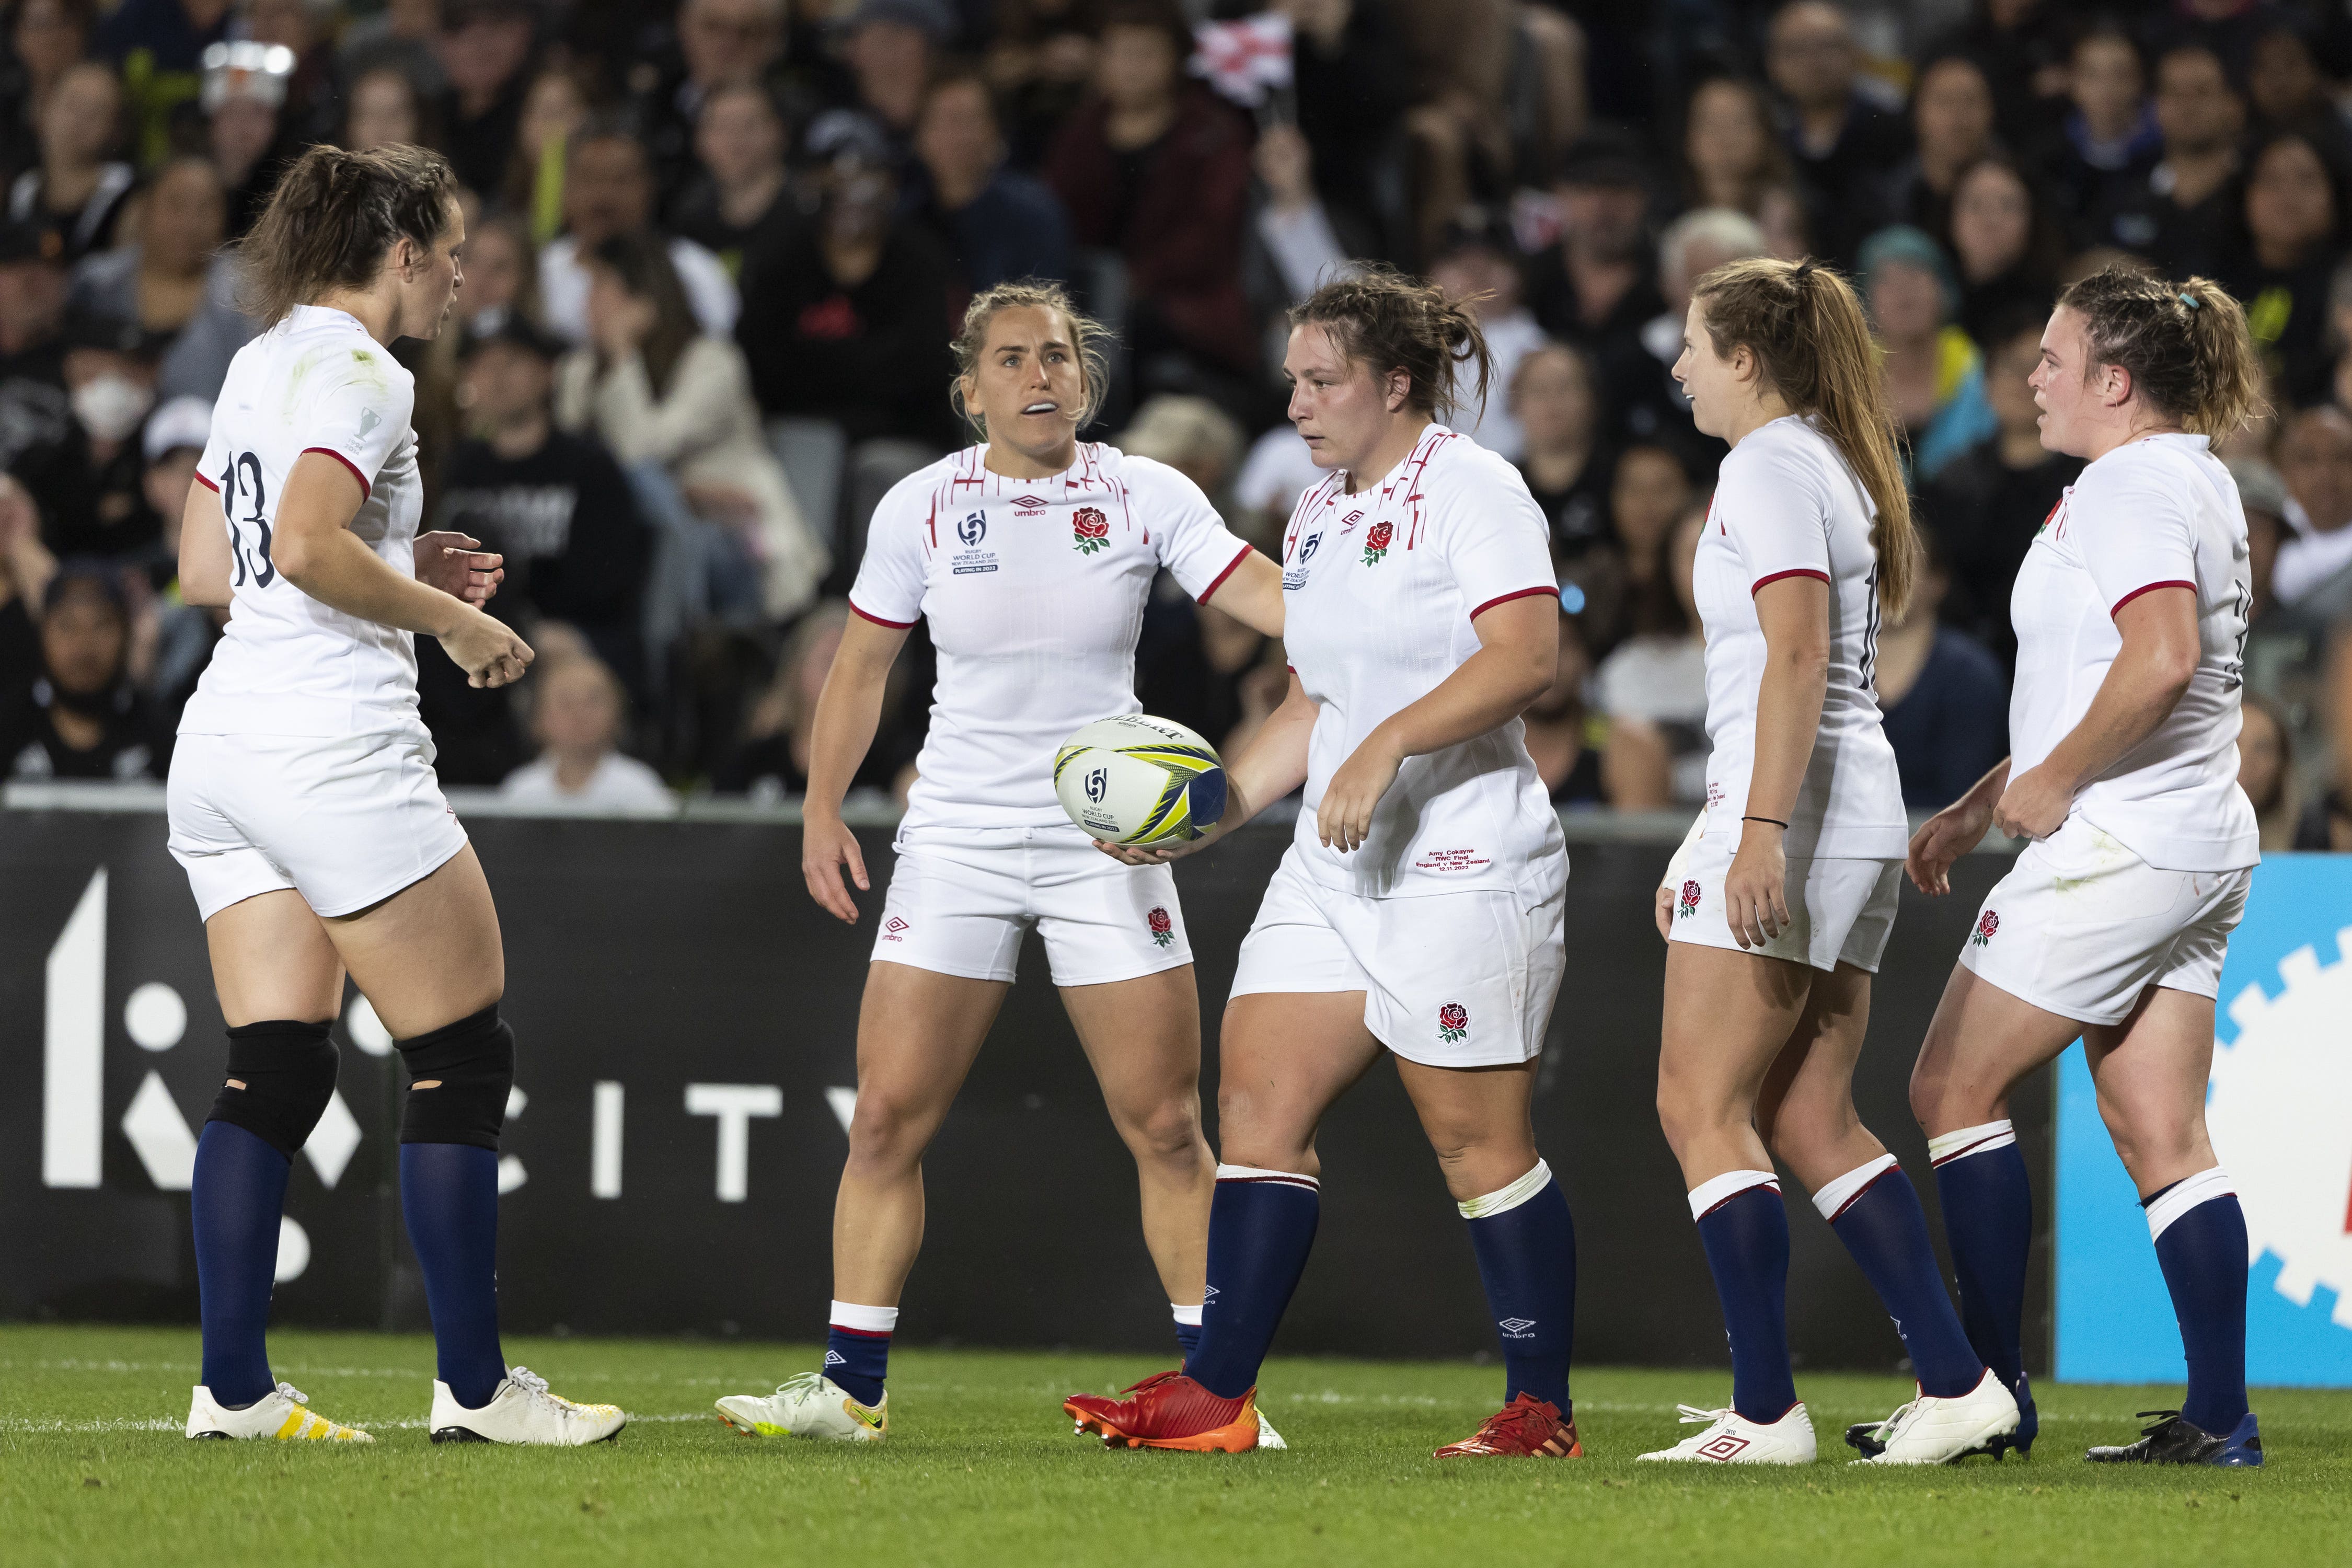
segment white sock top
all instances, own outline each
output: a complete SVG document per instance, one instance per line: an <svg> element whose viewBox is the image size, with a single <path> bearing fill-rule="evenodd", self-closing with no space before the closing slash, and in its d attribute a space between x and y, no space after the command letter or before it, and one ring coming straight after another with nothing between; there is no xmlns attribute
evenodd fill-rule
<svg viewBox="0 0 2352 1568"><path fill-rule="evenodd" d="M855 1304L835 1300L830 1303L829 1323L833 1326L872 1333L894 1332L899 1311L899 1308Z"/></svg>
<svg viewBox="0 0 2352 1568"><path fill-rule="evenodd" d="M2195 1208L2222 1196L2234 1196L2234 1187L2224 1168L2218 1165L2178 1182L2147 1205L2146 1213L2152 1240L2159 1238L2169 1226Z"/></svg>
<svg viewBox="0 0 2352 1568"><path fill-rule="evenodd" d="M2011 1121L2005 1119L1944 1133L1931 1139L1928 1145L1932 1164L1940 1166L1953 1160L2014 1145L2016 1141Z"/></svg>
<svg viewBox="0 0 2352 1568"><path fill-rule="evenodd" d="M1171 1315L1178 1325L1200 1327L1202 1321L1202 1305L1198 1303L1190 1305L1171 1303Z"/></svg>
<svg viewBox="0 0 2352 1568"><path fill-rule="evenodd" d="M1246 1181L1268 1181L1295 1184L1319 1191L1319 1181L1315 1177L1297 1173L1221 1163L1215 1169L1214 1180L1221 1182L1233 1180Z"/></svg>
<svg viewBox="0 0 2352 1568"><path fill-rule="evenodd" d="M1546 1161L1539 1158L1535 1165L1519 1178L1498 1191L1459 1203L1456 1207L1465 1219L1490 1217L1505 1213L1522 1205L1539 1192L1552 1180L1552 1174Z"/></svg>
<svg viewBox="0 0 2352 1568"><path fill-rule="evenodd" d="M1695 1222L1732 1198L1751 1188L1769 1185L1776 1194L1780 1190L1774 1172L1756 1170L1734 1170L1710 1179L1689 1192L1688 1196L1692 1216Z"/></svg>
<svg viewBox="0 0 2352 1568"><path fill-rule="evenodd" d="M1832 1180L1811 1194L1814 1205L1825 1219L1834 1221L1843 1211L1869 1184L1899 1163L1891 1153L1883 1154Z"/></svg>

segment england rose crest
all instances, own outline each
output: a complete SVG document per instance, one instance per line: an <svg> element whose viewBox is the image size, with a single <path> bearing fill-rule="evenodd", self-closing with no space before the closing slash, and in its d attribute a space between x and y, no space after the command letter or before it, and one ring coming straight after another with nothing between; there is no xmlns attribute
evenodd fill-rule
<svg viewBox="0 0 2352 1568"><path fill-rule="evenodd" d="M1457 1003L1450 1003L1442 1006L1438 1015L1439 1031L1442 1040L1447 1043L1459 1042L1467 1032L1468 1019L1466 1009Z"/></svg>
<svg viewBox="0 0 2352 1568"><path fill-rule="evenodd" d="M1392 524L1386 520L1373 525L1368 531L1363 542L1364 548L1363 563L1368 566L1376 565L1382 560L1392 541Z"/></svg>
<svg viewBox="0 0 2352 1568"><path fill-rule="evenodd" d="M1686 880L1680 890L1677 910L1677 918L1687 918L1696 913L1702 895L1701 886L1694 880Z"/></svg>
<svg viewBox="0 0 2352 1568"><path fill-rule="evenodd" d="M1108 533L1107 515L1099 509L1081 507L1074 512L1073 525L1076 549L1083 553L1091 554L1106 547Z"/></svg>
<svg viewBox="0 0 2352 1568"><path fill-rule="evenodd" d="M1988 910L1982 913L1970 941L1973 945L1982 946L1988 945L1990 941L1997 932L2000 925L1999 917L1994 911Z"/></svg>
<svg viewBox="0 0 2352 1568"><path fill-rule="evenodd" d="M1155 907L1148 912L1147 920L1155 943L1163 948L1171 946L1173 939L1172 919L1165 907Z"/></svg>

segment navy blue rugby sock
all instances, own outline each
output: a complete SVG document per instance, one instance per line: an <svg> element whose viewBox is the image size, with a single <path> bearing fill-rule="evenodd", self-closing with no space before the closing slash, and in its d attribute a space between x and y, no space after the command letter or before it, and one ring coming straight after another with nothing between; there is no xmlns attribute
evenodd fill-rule
<svg viewBox="0 0 2352 1568"><path fill-rule="evenodd" d="M890 1341L898 1317L898 1308L855 1304L836 1300L830 1304L827 1347L824 1362L824 1374L858 1404L871 1407L879 1405L885 1392Z"/></svg>
<svg viewBox="0 0 2352 1568"><path fill-rule="evenodd" d="M2244 1370L2248 1274L2248 1236L2241 1205L2224 1169L2217 1166L2168 1185L2143 1200L2158 1257L2175 1310L2187 1361L2187 1391L2181 1415L2206 1433L2228 1436L2248 1411Z"/></svg>
<svg viewBox="0 0 2352 1568"><path fill-rule="evenodd" d="M290 1161L243 1125L209 1120L199 1136L192 1182L191 1205L201 1305L203 1350L200 1380L219 1405L240 1409L267 1395L276 1386L266 1352L266 1334Z"/></svg>
<svg viewBox="0 0 2352 1568"><path fill-rule="evenodd" d="M1813 1201L1870 1282L1893 1320L1909 1354L1921 1394L1948 1399L1968 1394L1981 1382L1986 1369L1970 1344L1947 1293L1916 1192L1893 1155L1885 1153L1822 1185Z"/></svg>
<svg viewBox="0 0 2352 1568"><path fill-rule="evenodd" d="M1978 1357L2013 1390L2023 1374L2021 1345L2026 1275L2032 1227L2032 1202L2029 1174L2011 1121L2003 1120L1938 1135L1929 1144L1948 1242L1952 1255L1963 1327Z"/></svg>
<svg viewBox="0 0 2352 1568"><path fill-rule="evenodd" d="M400 1188L406 1229L424 1277L437 1354L437 1375L462 1406L478 1409L489 1401L507 1374L499 1332L496 1290L499 1155L494 1150L462 1143L404 1142L399 1150Z"/></svg>
<svg viewBox="0 0 2352 1568"><path fill-rule="evenodd" d="M1539 1159L1525 1175L1498 1192L1457 1205L1467 1223L1506 1364L1506 1405L1523 1393L1555 1405L1570 1420L1569 1372L1572 1346L1576 1270L1574 1226L1568 1204L1547 1163Z"/></svg>
<svg viewBox="0 0 2352 1568"><path fill-rule="evenodd" d="M1787 1342L1785 1297L1790 1252L1786 1214L1777 1178L1771 1172L1743 1169L1712 1178L1687 1194L1722 1305L1733 1368L1733 1406L1742 1417L1763 1425L1776 1424L1797 1402Z"/></svg>
<svg viewBox="0 0 2352 1568"><path fill-rule="evenodd" d="M1201 1342L1186 1360L1185 1373L1219 1398L1236 1398L1254 1386L1275 1332L1303 1272L1319 1218L1319 1184L1315 1178L1298 1173L1220 1164L1213 1199Z"/></svg>

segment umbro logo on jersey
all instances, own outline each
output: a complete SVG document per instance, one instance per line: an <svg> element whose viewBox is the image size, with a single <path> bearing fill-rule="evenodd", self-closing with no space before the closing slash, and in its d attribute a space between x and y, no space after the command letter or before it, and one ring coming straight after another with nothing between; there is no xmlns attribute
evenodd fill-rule
<svg viewBox="0 0 2352 1568"><path fill-rule="evenodd" d="M1351 528L1367 514L1361 508L1349 512L1341 521L1342 531Z"/></svg>
<svg viewBox="0 0 2352 1568"><path fill-rule="evenodd" d="M1030 495L1013 498L1013 503L1016 516L1034 516L1042 515L1048 503L1045 500Z"/></svg>

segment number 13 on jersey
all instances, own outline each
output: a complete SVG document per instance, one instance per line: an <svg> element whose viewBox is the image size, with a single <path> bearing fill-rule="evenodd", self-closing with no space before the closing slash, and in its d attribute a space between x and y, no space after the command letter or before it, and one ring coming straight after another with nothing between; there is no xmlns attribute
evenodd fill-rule
<svg viewBox="0 0 2352 1568"><path fill-rule="evenodd" d="M223 508L231 537L234 567L233 586L243 586L249 576L257 587L267 588L277 575L270 553L272 529L265 517L266 497L260 462L253 452L235 453L221 474L219 487ZM241 522L256 533L250 553ZM249 513L240 521L236 512L241 500L250 506Z"/></svg>

